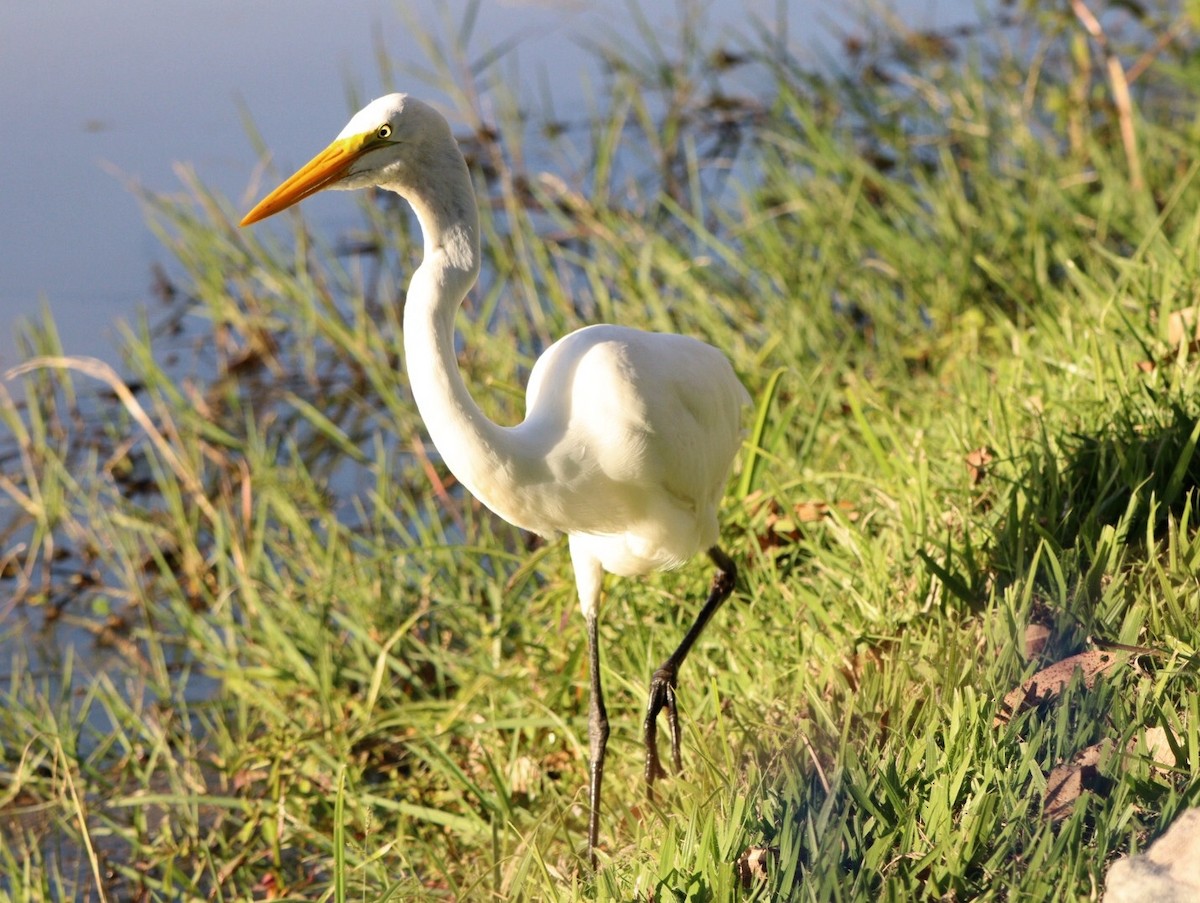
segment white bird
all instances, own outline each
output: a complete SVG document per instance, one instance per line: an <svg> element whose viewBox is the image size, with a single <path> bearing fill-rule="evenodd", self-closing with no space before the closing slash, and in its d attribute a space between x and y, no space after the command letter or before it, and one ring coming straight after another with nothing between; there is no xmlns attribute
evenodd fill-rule
<svg viewBox="0 0 1200 903"><path fill-rule="evenodd" d="M681 769L675 692L679 667L708 620L733 589L736 565L718 546L717 512L742 435L741 415L750 398L722 352L693 338L608 325L584 327L553 343L536 362L528 382L525 420L511 428L491 422L474 402L456 366L453 318L479 273L481 262L478 211L467 166L445 118L430 106L403 93L378 98L352 117L335 141L256 205L241 221L243 226L262 220L323 189L353 189L376 186L399 193L413 207L424 237L423 260L410 279L403 315L404 347L412 393L432 440L452 474L487 507L509 523L547 537L566 533L587 633L590 679L589 738L590 768L588 854L594 867L608 722L601 687L597 629L604 571L627 577L679 566L704 549L717 568L707 601L681 643L653 674L644 724L647 787L665 773L657 755L657 714L666 708L675 770Z"/></svg>

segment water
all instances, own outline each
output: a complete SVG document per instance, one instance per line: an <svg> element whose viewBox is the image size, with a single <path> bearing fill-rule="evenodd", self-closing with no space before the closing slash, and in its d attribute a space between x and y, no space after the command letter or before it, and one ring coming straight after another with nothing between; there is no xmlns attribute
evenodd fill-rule
<svg viewBox="0 0 1200 903"><path fill-rule="evenodd" d="M248 3L232 0L168 4L137 0L120 4L10 2L0 4L0 106L3 110L0 230L0 344L0 369L15 363L12 324L37 316L44 304L53 312L67 353L114 358L117 320L132 321L139 307L149 305L152 266L166 256L144 223L130 180L158 192L178 192L177 161L187 162L207 185L246 208L264 187L259 158L242 125L241 110L248 112L282 170L303 161L337 132L349 110L348 87L366 99L382 92L375 50L381 40L398 66L428 66L415 30L456 28L469 6L461 0L420 0L399 5L385 0L362 0L334 8L320 0ZM626 0L510 0L481 3L471 48L477 52L513 37L520 41L501 71L519 73L518 96L538 99L548 90L558 111L577 109L600 75L593 59L580 49L581 37L633 32ZM838 29L855 29L851 13L818 0L784 3L791 47L805 60L836 54ZM915 30L978 21L975 0L904 0L897 5L900 18ZM745 33L750 20L777 21L777 0L719 0L707 7L710 33ZM672 34L680 12L675 3L644 3L650 25ZM310 200L306 215L319 222L332 209L346 222L353 208L321 197ZM436 101L439 92L398 72L402 85Z"/></svg>

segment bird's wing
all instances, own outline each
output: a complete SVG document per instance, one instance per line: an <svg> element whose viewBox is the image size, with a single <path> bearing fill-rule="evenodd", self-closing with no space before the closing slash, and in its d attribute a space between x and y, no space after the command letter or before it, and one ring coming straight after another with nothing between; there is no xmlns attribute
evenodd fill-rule
<svg viewBox="0 0 1200 903"><path fill-rule="evenodd" d="M702 522L705 536L715 529L715 512L741 439L741 408L750 400L722 352L689 337L596 325L573 333L549 348L532 372L527 397L527 423L540 425L547 463L555 481L569 497L574 528L599 533L628 531L630 524L653 524L679 532L681 522Z"/></svg>

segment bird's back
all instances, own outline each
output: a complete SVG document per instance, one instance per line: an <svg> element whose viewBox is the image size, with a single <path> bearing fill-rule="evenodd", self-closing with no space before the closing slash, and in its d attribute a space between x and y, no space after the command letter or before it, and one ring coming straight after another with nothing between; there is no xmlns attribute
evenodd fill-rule
<svg viewBox="0 0 1200 903"><path fill-rule="evenodd" d="M750 399L725 356L718 349L687 336L649 332L600 324L576 331L553 344L538 361L528 383L526 421L516 429L539 445L547 468L541 494L530 500L541 509L543 531L590 536L594 554L611 573L633 574L677 566L718 539L716 514L742 434L741 411Z"/></svg>

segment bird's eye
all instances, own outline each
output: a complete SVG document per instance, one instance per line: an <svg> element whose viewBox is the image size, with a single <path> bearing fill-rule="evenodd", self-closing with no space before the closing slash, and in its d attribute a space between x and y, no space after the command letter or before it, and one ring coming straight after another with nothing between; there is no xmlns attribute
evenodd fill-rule
<svg viewBox="0 0 1200 903"><path fill-rule="evenodd" d="M392 133L392 127L388 124L382 124L377 130L376 134L379 139L388 139Z"/></svg>

